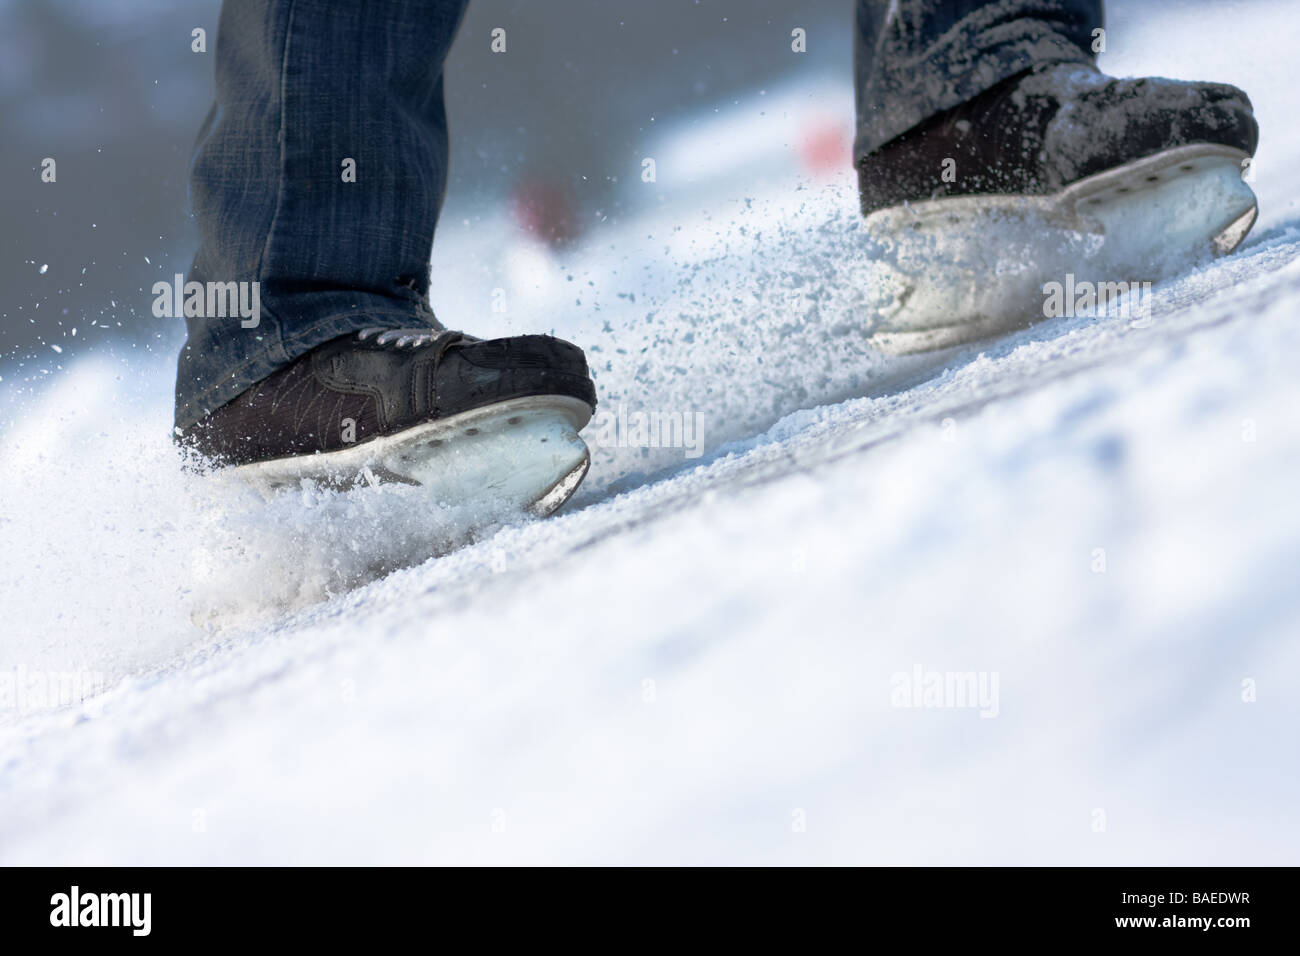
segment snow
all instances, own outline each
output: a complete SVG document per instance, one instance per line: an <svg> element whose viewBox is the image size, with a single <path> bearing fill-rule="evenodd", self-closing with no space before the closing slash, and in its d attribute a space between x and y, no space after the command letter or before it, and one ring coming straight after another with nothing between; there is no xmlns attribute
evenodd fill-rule
<svg viewBox="0 0 1300 956"><path fill-rule="evenodd" d="M1300 462L1300 232L1291 185L1261 164L1259 192L1278 201L1239 253L1154 289L1150 323L1111 313L1053 320L1010 338L929 358L885 359L865 345L871 269L844 253L861 237L849 182L832 179L687 216L679 208L648 211L561 260L532 246L515 247L509 310L488 333L548 325L591 349L603 406L702 415L703 456L678 448L596 447L593 475L570 507L548 521L426 507L407 488L301 492L267 503L234 483L187 476L169 445L171 363L129 354L78 361L31 387L7 375L0 447L0 675L75 676L97 692L81 703L8 705L0 682L0 863L1017 863L1162 864L1293 863L1300 840L1295 729L1300 713L1300 512L1293 503ZM996 696L978 706L900 706L899 689L917 672L972 676ZM495 276L463 293L482 312Z"/></svg>

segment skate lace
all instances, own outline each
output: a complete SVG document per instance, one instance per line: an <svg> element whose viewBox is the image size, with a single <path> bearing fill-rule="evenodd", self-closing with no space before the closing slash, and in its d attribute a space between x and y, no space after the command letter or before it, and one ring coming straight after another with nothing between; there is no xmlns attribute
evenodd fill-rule
<svg viewBox="0 0 1300 956"><path fill-rule="evenodd" d="M429 328L404 328L394 329L383 327L369 327L360 330L357 334L358 341L366 341L374 337L374 344L382 346L392 345L398 348L417 348L431 345L441 336L452 334L447 331Z"/></svg>

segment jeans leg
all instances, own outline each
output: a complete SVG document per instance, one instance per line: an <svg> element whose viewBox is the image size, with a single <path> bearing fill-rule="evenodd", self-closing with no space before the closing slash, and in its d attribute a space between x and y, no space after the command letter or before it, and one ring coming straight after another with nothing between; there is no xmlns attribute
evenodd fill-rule
<svg viewBox="0 0 1300 956"><path fill-rule="evenodd" d="M190 196L201 239L189 282L259 282L261 311L257 327L243 328L239 318L187 317L188 339L178 359L176 425L187 426L317 345L369 325L397 327L434 323L428 304L430 251L446 182L448 146L441 68L469 0L224 0L216 45L216 102L200 134L191 171Z"/></svg>
<svg viewBox="0 0 1300 956"><path fill-rule="evenodd" d="M1102 0L858 0L855 39L855 63L858 128L854 152L855 164L882 145L934 115L966 101L1027 68L1047 62L1093 62L1093 30L1103 26Z"/></svg>

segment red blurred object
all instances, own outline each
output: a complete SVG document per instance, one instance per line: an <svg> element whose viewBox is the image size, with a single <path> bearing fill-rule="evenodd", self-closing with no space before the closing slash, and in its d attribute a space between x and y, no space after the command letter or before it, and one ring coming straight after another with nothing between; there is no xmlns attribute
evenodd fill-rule
<svg viewBox="0 0 1300 956"><path fill-rule="evenodd" d="M556 183L538 180L520 182L512 198L512 208L516 223L528 233L552 246L562 246L576 239L582 231L578 222L576 201L571 191Z"/></svg>
<svg viewBox="0 0 1300 956"><path fill-rule="evenodd" d="M846 123L834 119L826 118L814 122L807 127L801 141L800 154L804 167L813 173L824 174L845 169L851 165L851 142Z"/></svg>

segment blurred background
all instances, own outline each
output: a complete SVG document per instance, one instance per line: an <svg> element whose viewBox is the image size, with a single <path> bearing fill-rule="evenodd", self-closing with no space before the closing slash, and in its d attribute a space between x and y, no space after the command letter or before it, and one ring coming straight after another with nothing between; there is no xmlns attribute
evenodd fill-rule
<svg viewBox="0 0 1300 956"><path fill-rule="evenodd" d="M436 264L450 242L457 267L471 259L487 289L503 280L494 276L512 245L538 258L587 242L653 202L693 205L718 182L779 180L801 165L811 171L847 169L852 132L850 0L662 0L653 4L616 0L473 0L446 69L452 143L451 173ZM150 285L187 268L198 240L185 200L187 168L195 135L212 99L219 0L0 0L0 361L60 360L110 338L173 347L183 335L178 323L152 317ZM464 268L435 269L435 308L467 290L445 288L445 270L468 282ZM809 31L807 54L793 54L789 36L796 25ZM40 164L45 156L57 158L57 183L41 183ZM641 160L657 158L655 189L641 182ZM493 28L507 29L508 54L489 51ZM191 31L207 30L207 53L191 52ZM763 118L777 129L764 137Z"/></svg>
<svg viewBox="0 0 1300 956"><path fill-rule="evenodd" d="M843 190L845 208L852 207L852 0L532 0L473 0L446 69L453 156L448 197L433 254L435 310L452 326L482 330L494 288L512 290L511 321L545 332L556 308L572 309L563 277L618 257L629 264L618 292L642 302L655 291L632 273L650 252L688 269L711 228L754 199L790 196L808 183ZM192 143L212 98L218 0L0 0L0 378L13 382L55 372L77 354L104 344L172 353L183 336L180 322L152 317L150 285L188 268L197 234L187 214L186 177ZM1251 92L1264 132L1258 164L1263 229L1295 205L1281 172L1300 156L1276 155L1273 132L1293 123L1291 66L1263 56L1248 61L1222 51L1253 48L1263 31L1293 24L1278 0L1118 0L1109 4L1105 68L1122 75L1143 72L1238 82ZM494 27L507 29L508 53L495 55L488 48ZM41 160L57 158L57 184L40 182ZM807 30L807 53L791 52L791 29ZM191 51L191 31L207 30L207 53ZM644 157L656 159L656 182L640 179ZM667 253L662 236L689 236Z"/></svg>

